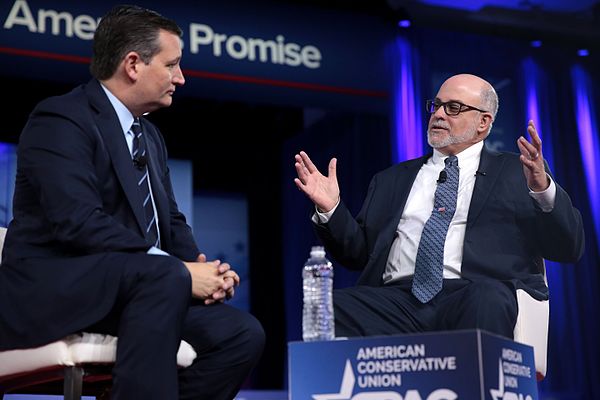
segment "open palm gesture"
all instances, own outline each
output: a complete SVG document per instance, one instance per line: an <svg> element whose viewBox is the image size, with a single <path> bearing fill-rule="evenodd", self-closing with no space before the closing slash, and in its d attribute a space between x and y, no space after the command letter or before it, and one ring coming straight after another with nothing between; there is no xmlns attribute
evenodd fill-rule
<svg viewBox="0 0 600 400"><path fill-rule="evenodd" d="M339 200L340 193L336 173L336 158L332 158L329 163L328 170L328 177L321 174L305 152L301 151L300 153L295 155L295 166L298 177L294 179L295 183L300 190L305 193L310 200L314 203L321 212L327 212L334 208Z"/></svg>

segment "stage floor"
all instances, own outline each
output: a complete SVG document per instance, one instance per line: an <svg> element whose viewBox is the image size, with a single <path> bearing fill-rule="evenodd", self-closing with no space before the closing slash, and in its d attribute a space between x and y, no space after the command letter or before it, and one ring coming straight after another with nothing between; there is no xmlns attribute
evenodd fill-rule
<svg viewBox="0 0 600 400"><path fill-rule="evenodd" d="M287 391L260 391L244 390L239 393L235 400L288 400L288 395ZM8 394L4 396L4 400L62 400L63 396L34 395L12 395ZM95 398L83 395L82 400L95 400Z"/></svg>

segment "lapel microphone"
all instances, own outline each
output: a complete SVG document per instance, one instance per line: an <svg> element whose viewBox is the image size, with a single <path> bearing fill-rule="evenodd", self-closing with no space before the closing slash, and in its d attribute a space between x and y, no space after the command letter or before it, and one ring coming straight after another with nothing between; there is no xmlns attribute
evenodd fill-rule
<svg viewBox="0 0 600 400"><path fill-rule="evenodd" d="M447 178L447 172L445 170L441 170L437 182L438 183L442 183L446 182Z"/></svg>
<svg viewBox="0 0 600 400"><path fill-rule="evenodd" d="M475 174L477 177L477 175L481 176L485 176L487 175L486 172L481 171L477 170Z"/></svg>
<svg viewBox="0 0 600 400"><path fill-rule="evenodd" d="M133 158L133 162L136 167L141 170L142 169L147 165L147 160L145 155L137 155Z"/></svg>

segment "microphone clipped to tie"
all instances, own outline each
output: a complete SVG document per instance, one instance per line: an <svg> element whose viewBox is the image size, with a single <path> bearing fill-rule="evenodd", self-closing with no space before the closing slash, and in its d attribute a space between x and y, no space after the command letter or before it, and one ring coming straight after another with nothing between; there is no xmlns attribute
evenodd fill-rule
<svg viewBox="0 0 600 400"><path fill-rule="evenodd" d="M438 178L437 183L442 183L446 182L447 178L447 172L445 170L441 170Z"/></svg>
<svg viewBox="0 0 600 400"><path fill-rule="evenodd" d="M143 169L146 165L147 164L147 160L145 155L137 155L133 158L133 162L135 166L139 169Z"/></svg>

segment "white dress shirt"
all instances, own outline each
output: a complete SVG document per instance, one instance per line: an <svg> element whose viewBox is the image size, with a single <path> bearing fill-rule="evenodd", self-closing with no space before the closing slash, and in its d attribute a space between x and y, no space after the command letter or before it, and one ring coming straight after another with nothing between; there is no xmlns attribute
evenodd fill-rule
<svg viewBox="0 0 600 400"><path fill-rule="evenodd" d="M384 284L414 274L415 262L421 235L425 224L431 215L434 205L434 198L440 173L445 167L444 159L448 157L434 149L433 155L419 170L412 187L396 231L396 237L392 245L383 277ZM468 213L483 145L483 141L464 150L456 155L458 159L459 179L456 210L449 226L444 249L444 278L460 278L462 251Z"/></svg>

